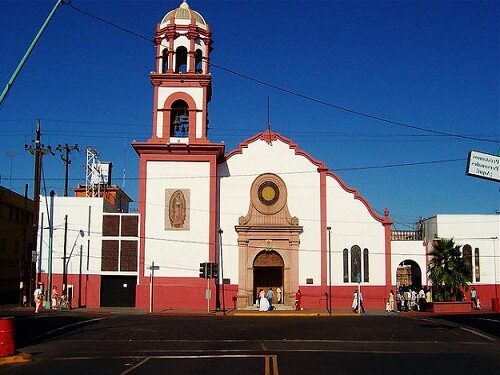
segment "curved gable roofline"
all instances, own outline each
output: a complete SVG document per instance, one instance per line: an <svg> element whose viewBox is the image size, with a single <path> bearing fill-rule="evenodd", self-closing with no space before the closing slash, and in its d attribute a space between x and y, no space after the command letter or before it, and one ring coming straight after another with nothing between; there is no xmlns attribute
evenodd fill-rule
<svg viewBox="0 0 500 375"><path fill-rule="evenodd" d="M344 181L333 172L328 170L327 176L334 178L339 184L343 189L345 191L349 193L353 194L354 198L358 200L363 203L372 217L376 220L385 225L392 225L393 223L389 216L389 210L385 208L384 216L379 215L371 206L368 202L363 196L359 194L358 190L351 188L344 183Z"/></svg>
<svg viewBox="0 0 500 375"><path fill-rule="evenodd" d="M267 130L256 134L240 143L236 149L227 154L226 160L234 156L235 155L242 154L244 148L248 148L249 144L259 140L262 140L270 144L274 141L279 140L286 144L295 151L295 154L303 156L318 167L318 172L327 172L327 176L334 178L339 184L343 190L354 195L354 199L356 199L363 203L372 217L376 220L385 225L392 225L393 221L389 218L389 211L386 209L383 216L379 215L371 206L365 198L359 194L357 190L349 187L345 184L341 178L336 175L333 171L328 170L324 163L315 159L308 153L300 149L298 145L280 134L267 129Z"/></svg>
<svg viewBox="0 0 500 375"><path fill-rule="evenodd" d="M299 148L298 144L294 143L294 142L278 133L274 132L270 130L266 130L256 134L240 143L236 149L232 151L226 156L226 160L237 154L242 154L244 148L248 148L249 144L259 140L262 140L270 144L274 141L280 140L282 142L288 145L290 149L294 150L296 155L302 156L309 160L310 162L318 167L318 170L326 170L325 164L321 161L314 159L311 155L304 151Z"/></svg>

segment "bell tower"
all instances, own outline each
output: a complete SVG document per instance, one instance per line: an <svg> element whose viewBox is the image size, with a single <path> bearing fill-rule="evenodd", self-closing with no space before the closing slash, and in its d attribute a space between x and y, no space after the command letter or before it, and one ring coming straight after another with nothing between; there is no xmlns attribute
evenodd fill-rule
<svg viewBox="0 0 500 375"><path fill-rule="evenodd" d="M151 80L154 90L153 125L151 141L169 144L201 144L209 142L207 137L208 123L208 104L211 99L212 88L209 70L209 57L212 47L211 29L199 12L192 10L185 0L179 7L167 13L157 27L155 35L156 53L156 69L151 74Z"/></svg>
<svg viewBox="0 0 500 375"><path fill-rule="evenodd" d="M190 296L181 303L188 308L198 308L206 303L204 296L206 285L205 280L199 278L198 265L204 262L217 260L218 200L218 165L224 158L224 144L210 142L207 135L208 125L208 106L212 91L209 57L212 41L210 29L204 18L184 1L179 7L168 12L157 26L155 34L155 70L150 76L153 87L152 135L147 141L133 142L132 146L139 157L139 178L138 207L140 215L140 247L138 284L136 290L136 307L148 307L150 267L153 263L161 268L155 273L155 296L166 303L174 295Z"/></svg>

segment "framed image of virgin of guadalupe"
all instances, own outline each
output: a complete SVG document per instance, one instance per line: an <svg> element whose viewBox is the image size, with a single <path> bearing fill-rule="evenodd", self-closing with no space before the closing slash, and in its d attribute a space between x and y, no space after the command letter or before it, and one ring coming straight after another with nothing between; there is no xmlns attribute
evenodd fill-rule
<svg viewBox="0 0 500 375"><path fill-rule="evenodd" d="M165 189L165 224L164 226L165 230L190 230L189 202L190 200L190 189Z"/></svg>

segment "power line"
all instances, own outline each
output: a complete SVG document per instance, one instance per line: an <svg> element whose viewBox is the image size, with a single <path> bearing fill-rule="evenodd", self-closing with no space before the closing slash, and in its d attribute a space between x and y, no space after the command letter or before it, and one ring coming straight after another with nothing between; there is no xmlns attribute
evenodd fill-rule
<svg viewBox="0 0 500 375"><path fill-rule="evenodd" d="M446 132L425 128L424 127L402 122L371 114L329 102L306 95L253 77L219 65L211 61L207 61L209 65L239 77L259 84L315 103L324 105L344 112L382 122L388 124L434 134L450 137L473 140L482 142L499 143L500 140L493 140ZM112 22L106 20L87 11L85 11L69 3L71 8L87 16L139 38L151 43L155 43L153 39L146 37L127 28L118 25Z"/></svg>

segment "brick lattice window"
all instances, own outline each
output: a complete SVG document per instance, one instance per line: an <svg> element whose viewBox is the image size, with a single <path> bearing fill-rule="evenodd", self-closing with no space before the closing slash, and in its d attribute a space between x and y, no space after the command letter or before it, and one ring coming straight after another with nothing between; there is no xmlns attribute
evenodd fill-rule
<svg viewBox="0 0 500 375"><path fill-rule="evenodd" d="M137 271L137 258L138 242L133 240L132 241L126 240L122 240L121 243L120 271Z"/></svg>
<svg viewBox="0 0 500 375"><path fill-rule="evenodd" d="M124 237L137 237L138 235L138 216L134 215L135 216L122 216L121 236Z"/></svg>
<svg viewBox="0 0 500 375"><path fill-rule="evenodd" d="M120 216L116 215L104 215L103 218L103 236L119 236L119 232Z"/></svg>
<svg viewBox="0 0 500 375"><path fill-rule="evenodd" d="M102 240L102 256L101 271L118 271L118 260L119 240Z"/></svg>

